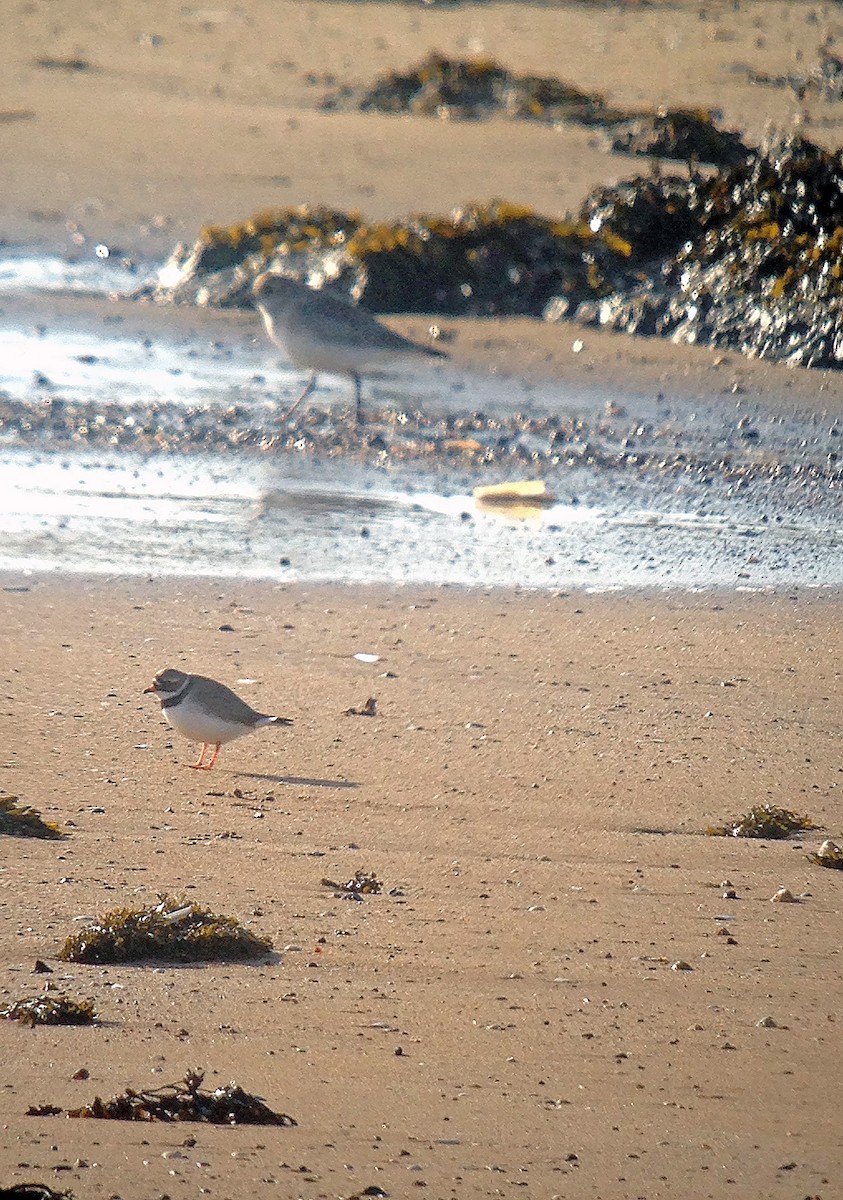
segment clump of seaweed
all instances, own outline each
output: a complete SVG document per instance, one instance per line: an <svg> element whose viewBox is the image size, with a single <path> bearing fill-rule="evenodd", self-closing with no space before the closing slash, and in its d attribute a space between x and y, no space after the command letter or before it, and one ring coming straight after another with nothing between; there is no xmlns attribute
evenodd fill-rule
<svg viewBox="0 0 843 1200"><path fill-rule="evenodd" d="M183 1081L158 1088L136 1091L130 1088L106 1101L97 1096L90 1104L67 1111L67 1117L155 1122L181 1122L190 1121L230 1125L251 1124L285 1126L294 1126L298 1123L292 1116L272 1110L257 1096L247 1092L233 1081L212 1091L202 1090L203 1071L188 1071ZM29 1108L27 1115L56 1115L64 1110L51 1105Z"/></svg>
<svg viewBox="0 0 843 1200"><path fill-rule="evenodd" d="M843 849L830 839L826 839L820 846L816 853L809 853L808 859L817 865L832 869L843 870Z"/></svg>
<svg viewBox="0 0 843 1200"><path fill-rule="evenodd" d="M155 960L177 962L246 960L260 957L271 951L272 941L246 930L233 918L214 914L194 903L163 895L157 904L145 908L112 910L68 938L57 956L60 960L88 963L110 963Z"/></svg>
<svg viewBox="0 0 843 1200"><path fill-rule="evenodd" d="M5 1188L0 1188L0 1200L74 1200L73 1192L69 1191L57 1191L45 1184L35 1183L24 1183Z"/></svg>
<svg viewBox="0 0 843 1200"><path fill-rule="evenodd" d="M95 1023L97 1016L92 999L76 1001L66 996L45 994L17 1001L0 1008L0 1017L32 1026L41 1024L52 1025L82 1025Z"/></svg>
<svg viewBox="0 0 843 1200"><path fill-rule="evenodd" d="M625 114L609 107L602 95L585 92L556 78L533 75L516 75L491 59L466 60L451 58L434 51L417 65L403 72L390 72L378 79L357 98L356 105L361 110L436 116L444 119L473 120L495 115L550 123L568 121L591 125L619 120ZM323 108L339 107L340 97L332 95L325 98Z"/></svg>
<svg viewBox="0 0 843 1200"><path fill-rule="evenodd" d="M434 51L413 68L386 73L362 91L345 86L323 98L323 109L350 109L431 116L449 120L477 120L493 116L552 124L567 122L610 130L611 148L615 151L731 166L745 159L747 150L736 133L719 129L711 112L661 109L656 112L628 112L611 107L600 93L588 93L555 77L513 73L492 59L456 59Z"/></svg>
<svg viewBox="0 0 843 1200"><path fill-rule="evenodd" d="M364 895L379 894L382 890L383 885L374 872L366 872L358 869L351 879L343 883L337 882L324 877L321 881L322 885L351 898L360 899Z"/></svg>
<svg viewBox="0 0 843 1200"><path fill-rule="evenodd" d="M709 826L705 831L708 836L726 836L768 839L785 839L793 832L818 828L808 816L769 804L752 806L744 816L731 819L722 826Z"/></svg>
<svg viewBox="0 0 843 1200"><path fill-rule="evenodd" d="M480 316L524 314L539 315L554 294L569 297L574 305L584 299L606 296L628 276L629 243L609 229L596 232L584 221L548 219L527 206L496 200L460 206L446 216L415 215L394 224L362 225L348 242L346 253L350 295L372 312L418 311Z"/></svg>
<svg viewBox="0 0 843 1200"><path fill-rule="evenodd" d="M45 822L36 810L19 802L19 797L12 795L0 796L0 834L6 834L10 836L27 837L58 840L67 836L53 823Z"/></svg>
<svg viewBox="0 0 843 1200"><path fill-rule="evenodd" d="M705 111L661 109L657 112L639 115L617 124L611 137L612 151L690 162L711 163L721 167L732 167L745 162L751 151L734 131L719 129L711 112Z"/></svg>

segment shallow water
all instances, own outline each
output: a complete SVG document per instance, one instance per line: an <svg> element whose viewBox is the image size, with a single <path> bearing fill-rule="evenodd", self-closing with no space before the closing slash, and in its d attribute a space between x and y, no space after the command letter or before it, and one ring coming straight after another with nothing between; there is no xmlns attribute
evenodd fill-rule
<svg viewBox="0 0 843 1200"><path fill-rule="evenodd" d="M622 417L606 419L604 397L567 394L559 384L539 388L437 372L366 387L371 420L359 431L348 425L349 385L343 380L322 380L316 406L285 432L278 419L303 382L261 339L226 334L218 315L193 311L168 322L127 302L104 311L89 300L130 291L139 274L107 259L66 265L26 248L0 262L0 392L4 397L0 439L3 503L0 515L0 570L208 576L232 578L610 589L644 587L687 589L843 585L836 430L807 417L785 421L758 409L746 429L716 397L694 413L661 397L611 398ZM470 495L474 484L521 477L545 479L557 502L523 511L483 508ZM481 442L486 453L467 462L457 442L466 438Z"/></svg>
<svg viewBox="0 0 843 1200"><path fill-rule="evenodd" d="M806 584L840 586L843 543L839 532L824 521L759 520L748 503L734 513L690 511L649 500L647 486L599 504L564 500L523 518L483 508L466 492L424 491L414 486L413 473L403 482L358 467L306 462L293 464L237 455L215 461L208 456L138 455L131 452L39 453L14 449L0 452L0 464L8 501L0 520L0 569L317 581L416 583L605 589L649 586L691 588Z"/></svg>

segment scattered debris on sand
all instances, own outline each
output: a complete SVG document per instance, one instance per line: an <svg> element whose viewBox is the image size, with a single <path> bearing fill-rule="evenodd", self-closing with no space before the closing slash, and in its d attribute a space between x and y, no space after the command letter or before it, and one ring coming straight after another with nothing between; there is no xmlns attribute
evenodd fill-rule
<svg viewBox="0 0 843 1200"><path fill-rule="evenodd" d="M808 857L810 861L820 866L833 869L843 870L843 849L836 843L830 839L826 839L820 846L816 853L810 853Z"/></svg>
<svg viewBox="0 0 843 1200"><path fill-rule="evenodd" d="M96 1023L97 1017L92 999L77 1000L61 995L44 994L39 996L19 1000L0 1008L0 1018L17 1021L31 1026L40 1025L80 1025Z"/></svg>
<svg viewBox="0 0 843 1200"><path fill-rule="evenodd" d="M53 823L45 822L36 810L19 802L19 797L15 795L0 796L0 834L19 837L27 837L57 840L63 839L67 836Z"/></svg>
<svg viewBox="0 0 843 1200"><path fill-rule="evenodd" d="M765 839L785 839L795 832L818 828L809 816L769 804L753 805L743 816L730 819L724 825L708 827L705 832L710 836L726 836Z"/></svg>
<svg viewBox="0 0 843 1200"><path fill-rule="evenodd" d="M183 1081L158 1088L136 1091L128 1087L125 1092L105 1101L97 1096L89 1105L67 1110L67 1117L155 1122L183 1122L190 1121L229 1125L254 1124L261 1125L294 1126L298 1123L292 1116L271 1110L260 1097L247 1092L234 1082L210 1091L201 1089L205 1072L194 1070L187 1073ZM41 1116L59 1114L65 1110L47 1105L29 1109L26 1115Z"/></svg>
<svg viewBox="0 0 843 1200"><path fill-rule="evenodd" d="M326 877L321 880L322 885L349 898L359 899L366 895L378 894L382 892L383 885L374 872L366 872L358 869L353 877L344 883L337 882Z"/></svg>

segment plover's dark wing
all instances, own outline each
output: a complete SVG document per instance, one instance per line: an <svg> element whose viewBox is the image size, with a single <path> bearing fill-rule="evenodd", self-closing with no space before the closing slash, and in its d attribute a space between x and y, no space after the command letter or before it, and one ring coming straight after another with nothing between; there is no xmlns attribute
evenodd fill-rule
<svg viewBox="0 0 843 1200"><path fill-rule="evenodd" d="M438 349L409 339L383 325L369 313L324 290L316 290L303 286L282 320L291 333L313 337L316 330L320 338L338 347L347 347L364 353L368 351L402 354L422 354L430 357L445 358L446 354Z"/></svg>
<svg viewBox="0 0 843 1200"><path fill-rule="evenodd" d="M225 685L206 677L194 675L191 682L191 697L195 703L206 708L220 719L245 726L251 726L268 715L256 711Z"/></svg>

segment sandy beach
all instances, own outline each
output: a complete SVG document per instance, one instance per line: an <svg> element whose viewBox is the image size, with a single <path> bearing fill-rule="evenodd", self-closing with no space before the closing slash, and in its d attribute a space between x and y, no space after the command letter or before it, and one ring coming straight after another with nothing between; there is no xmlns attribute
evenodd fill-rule
<svg viewBox="0 0 843 1200"><path fill-rule="evenodd" d="M763 541L764 461L777 429L792 430L782 513L828 520L834 499L819 468L835 451L843 403L841 373L792 369L707 349L521 320L446 322L454 368L467 373L466 406L492 377L575 415L670 404L659 418L672 437L690 413L710 406L727 461L739 416L751 411L762 436L751 450L756 525L731 506L729 589L684 590L681 554L669 590L510 589L254 582L244 537L240 577L164 578L142 555L166 517L137 524L139 567L133 578L18 569L0 574L0 794L16 795L69 836L60 842L3 838L0 875L0 996L4 1003L50 990L93 1000L101 1022L89 1028L34 1028L0 1020L0 1052L7 1064L0 1114L0 1189L37 1181L82 1200L406 1197L631 1200L833 1200L840 1188L840 874L808 861L824 837L840 839L841 600L834 587L757 584L753 564L788 555ZM799 128L830 148L843 142L843 104L751 85L749 69L780 75L806 66L843 25L837 6L758 3L735 6L418 5L281 1L217 8L17 3L0 84L0 139L6 164L0 230L6 242L88 253L97 242L154 261L210 222L234 222L271 205L328 204L383 219L500 196L553 216L575 211L590 188L649 170L650 163L607 152L595 131L494 121L467 123L321 110L324 94L415 63L429 51L496 58L514 70L553 74L625 107L712 107L750 139ZM65 938L108 909L151 904L163 893L200 903L273 940L273 955L254 964L81 966L56 959ZM253 313L169 310L103 298L2 293L0 315L30 327L126 335L127 356L172 334L246 356L260 334ZM233 1080L297 1120L293 1128L147 1124L26 1116L29 1106L63 1107L178 1081L195 1068L212 1088ZM224 748L212 773L188 771L197 748L171 731L145 687L168 664L220 678L256 707L293 718L293 729L267 729ZM705 830L766 802L809 815L818 828L783 841L706 837ZM374 871L384 890L355 902L322 882ZM703 480L713 513L733 487L729 464ZM667 476L658 500L679 506L680 476ZM238 462L202 460L212 482ZM403 318L394 327L421 337L425 318ZM194 549L214 576L214 543ZM563 529L553 554L574 558ZM796 902L770 902L783 886ZM461 487L480 476L461 466Z"/></svg>
<svg viewBox="0 0 843 1200"><path fill-rule="evenodd" d="M43 581L1 593L6 702L2 783L72 835L62 843L15 841L4 856L0 970L4 999L40 991L37 957L55 967L49 982L76 998L93 997L103 1026L34 1030L0 1022L4 1058L17 1064L4 1092L3 1182L37 1178L85 1196L350 1196L374 1185L388 1194L581 1196L833 1197L841 1163L838 1131L839 874L807 862L823 833L777 843L706 837L703 830L762 802L784 804L839 832L839 668L827 649L840 638L840 604L806 596L651 598L159 584ZM163 892L187 896L272 938L278 955L258 965L86 967L54 961L59 946L85 916L153 902ZM195 1066L215 1085L234 1079L298 1121L294 1129L139 1126L23 1116L31 1103L68 1107L125 1090L174 1082ZM153 697L140 695L154 670L176 660L213 669L254 703L293 717L295 726L225 746L212 774L187 771L195 747L171 734ZM353 904L321 884L374 870L385 891ZM780 886L803 898L793 905L769 902ZM375 697L375 718L344 715Z"/></svg>

